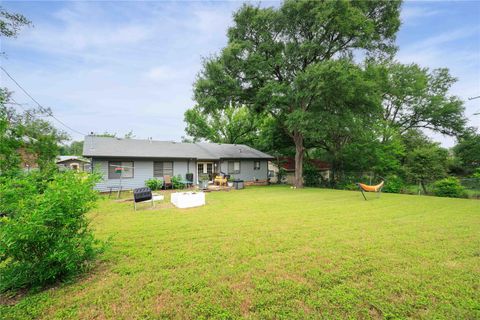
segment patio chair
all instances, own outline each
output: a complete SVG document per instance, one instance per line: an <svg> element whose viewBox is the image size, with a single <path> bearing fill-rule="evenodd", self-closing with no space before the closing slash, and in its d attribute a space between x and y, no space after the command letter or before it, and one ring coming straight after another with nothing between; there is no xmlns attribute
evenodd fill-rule
<svg viewBox="0 0 480 320"><path fill-rule="evenodd" d="M219 186L225 185L226 187L228 179L225 177L220 176L216 176L214 180L214 184L217 185L221 185Z"/></svg>
<svg viewBox="0 0 480 320"><path fill-rule="evenodd" d="M169 175L165 175L163 178L164 182L164 188L166 189L170 187L170 189L173 189L173 184L170 176Z"/></svg>
<svg viewBox="0 0 480 320"><path fill-rule="evenodd" d="M186 183L187 187L189 187L193 185L193 181L194 177L193 173L187 173L186 176Z"/></svg>

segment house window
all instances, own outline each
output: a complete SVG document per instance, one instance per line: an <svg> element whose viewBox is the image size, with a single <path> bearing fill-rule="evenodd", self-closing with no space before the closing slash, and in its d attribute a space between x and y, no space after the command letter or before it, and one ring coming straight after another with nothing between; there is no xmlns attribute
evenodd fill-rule
<svg viewBox="0 0 480 320"><path fill-rule="evenodd" d="M228 173L231 174L239 174L240 172L240 161L228 161Z"/></svg>
<svg viewBox="0 0 480 320"><path fill-rule="evenodd" d="M159 162L155 161L157 162L154 162L154 177L162 177L167 175L169 176L173 176L173 162L169 161L165 161Z"/></svg>
<svg viewBox="0 0 480 320"><path fill-rule="evenodd" d="M254 170L260 170L260 161L254 161Z"/></svg>
<svg viewBox="0 0 480 320"><path fill-rule="evenodd" d="M108 179L133 178L134 176L134 162L132 161L111 161L109 162L108 163Z"/></svg>

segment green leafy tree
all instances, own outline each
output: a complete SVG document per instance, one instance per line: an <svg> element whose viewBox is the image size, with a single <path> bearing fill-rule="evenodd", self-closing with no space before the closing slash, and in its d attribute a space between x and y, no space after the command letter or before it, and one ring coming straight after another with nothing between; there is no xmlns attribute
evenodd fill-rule
<svg viewBox="0 0 480 320"><path fill-rule="evenodd" d="M83 152L83 146L84 142L82 141L72 141L71 143L66 145L62 145L60 148L60 154L63 155L72 155L81 156Z"/></svg>
<svg viewBox="0 0 480 320"><path fill-rule="evenodd" d="M54 166L56 157L60 154L60 146L62 142L68 139L68 135L64 132L59 130L52 126L50 122L44 120L31 115L35 111L31 111L26 113L21 117L22 121L20 125L23 126L26 139L24 139L24 146L26 151L35 155L37 163L42 170L50 166Z"/></svg>
<svg viewBox="0 0 480 320"><path fill-rule="evenodd" d="M12 109L9 109L6 104L9 98L9 93L5 88L0 88L0 175L19 171L21 159L18 150L22 145L22 140L21 140L23 129L22 127L12 125L15 115Z"/></svg>
<svg viewBox="0 0 480 320"><path fill-rule="evenodd" d="M263 120L262 116L252 113L247 107L237 107L229 106L223 109L206 110L198 105L193 108L185 111L185 121L187 125L185 130L188 135L193 138L193 141L205 140L210 142L236 144L245 144L252 145L252 142L257 138L260 127Z"/></svg>
<svg viewBox="0 0 480 320"><path fill-rule="evenodd" d="M405 164L405 169L408 177L411 182L419 182L425 194L427 193L426 184L432 182L438 179L443 178L447 175L448 151L440 147L435 143L431 143L431 144L418 147L407 154Z"/></svg>
<svg viewBox="0 0 480 320"><path fill-rule="evenodd" d="M472 172L477 168L480 168L480 134L476 133L474 129L470 128L460 137L458 142L453 149L455 154L459 159L461 164L467 171Z"/></svg>
<svg viewBox="0 0 480 320"><path fill-rule="evenodd" d="M449 74L448 69L442 68L431 71L427 68L422 68L416 64L406 65L398 63L387 63L381 67L382 75L379 82L382 86L383 98L385 131L383 135L384 140L389 139L391 131L402 134L412 129L428 129L448 135L456 135L464 131L465 122L463 102L459 98L449 94L450 88L457 80Z"/></svg>
<svg viewBox="0 0 480 320"><path fill-rule="evenodd" d="M28 110L22 113L17 112L15 108L9 107L10 103L10 92L6 89L0 89L0 174L5 174L17 172L20 168L21 158L20 156L21 152L32 155L41 169L48 167L54 166L54 161L60 150L60 143L66 140L69 137L63 132L58 130L48 122L38 117L49 113L49 110L38 110L34 109Z"/></svg>
<svg viewBox="0 0 480 320"><path fill-rule="evenodd" d="M24 16L20 14L16 13L11 13L7 11L0 6L0 37L17 37L18 33L23 26L27 26L31 25L31 21L30 21Z"/></svg>
<svg viewBox="0 0 480 320"><path fill-rule="evenodd" d="M324 99L321 92L312 89L312 84L307 80L322 78L321 72L332 66L323 67L324 63L351 55L354 50L365 50L370 54L392 53L394 49L393 41L400 24L399 15L400 1L291 1L287 0L278 8L262 8L246 4L234 14L234 25L228 30L228 44L218 57L213 57L205 60L204 67L195 84L195 101L207 110L223 109L231 103L246 106L255 112L270 114L276 120L295 146L295 185L302 188L303 162L305 147L305 127L310 125L314 109L322 110ZM335 86L336 79L332 79L331 86Z"/></svg>
<svg viewBox="0 0 480 320"><path fill-rule="evenodd" d="M311 146L323 149L326 153L326 159L331 163L335 178L340 171L347 169L362 170L367 167L369 171L374 163L371 162L372 152L368 153L376 143L376 120L381 116L380 99L375 81L370 80L370 71L354 64L350 59L341 59L334 61L329 61L315 66L313 72L306 72L304 81L311 91L318 94L312 96L315 103L309 110L305 111L302 132L305 138L305 148ZM348 154L354 154L353 160Z"/></svg>

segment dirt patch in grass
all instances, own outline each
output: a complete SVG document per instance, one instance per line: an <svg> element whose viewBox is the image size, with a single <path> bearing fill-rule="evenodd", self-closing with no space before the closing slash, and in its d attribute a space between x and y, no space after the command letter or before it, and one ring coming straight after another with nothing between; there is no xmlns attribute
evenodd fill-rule
<svg viewBox="0 0 480 320"><path fill-rule="evenodd" d="M15 292L0 293L0 305L7 306L12 306L18 303L24 297L28 294L28 290L26 289L22 289Z"/></svg>

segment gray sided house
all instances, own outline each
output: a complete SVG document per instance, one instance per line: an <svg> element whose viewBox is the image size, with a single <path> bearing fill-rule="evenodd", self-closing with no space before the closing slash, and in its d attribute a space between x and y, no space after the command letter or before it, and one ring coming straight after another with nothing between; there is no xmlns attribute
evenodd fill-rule
<svg viewBox="0 0 480 320"><path fill-rule="evenodd" d="M180 176L185 179L187 173L193 173L193 180L196 184L200 175L208 175L211 181L215 174L223 173L228 174L235 178L246 181L267 180L268 176L268 161L274 159L269 155L245 145L206 143L183 143L164 141L112 138L107 137L85 136L83 156L91 159L91 169L100 172L103 177L102 181L96 185L96 190L107 191L112 187L117 187L121 184L123 189L131 189L145 186L145 180L155 177L161 178L166 175L173 176ZM119 174L118 167L123 168L123 172Z"/></svg>

